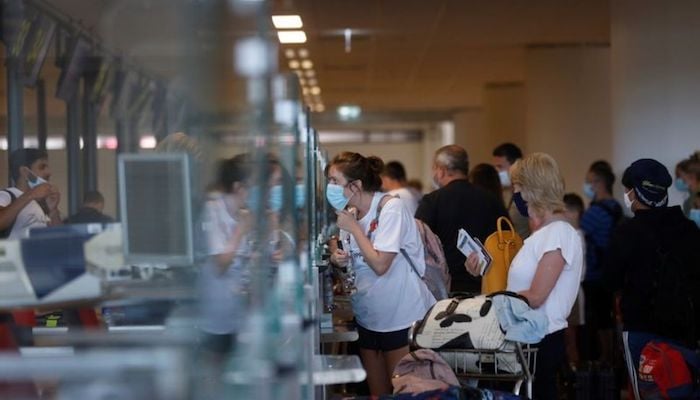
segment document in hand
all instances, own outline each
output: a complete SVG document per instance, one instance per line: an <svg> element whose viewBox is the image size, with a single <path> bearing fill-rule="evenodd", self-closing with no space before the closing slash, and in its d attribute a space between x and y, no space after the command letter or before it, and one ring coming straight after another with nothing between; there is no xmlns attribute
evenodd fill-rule
<svg viewBox="0 0 700 400"><path fill-rule="evenodd" d="M486 273L492 262L492 258L478 238L473 237L463 229L460 229L458 233L457 247L467 258L473 252L477 252L479 259L480 275L482 276Z"/></svg>

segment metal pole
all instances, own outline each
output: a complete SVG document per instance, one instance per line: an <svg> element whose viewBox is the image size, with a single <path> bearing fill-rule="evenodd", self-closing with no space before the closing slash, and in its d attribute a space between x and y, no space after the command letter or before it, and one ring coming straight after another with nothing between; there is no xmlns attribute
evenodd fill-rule
<svg viewBox="0 0 700 400"><path fill-rule="evenodd" d="M78 211L81 202L80 161L80 112L78 98L78 92L70 100L66 102L67 120L66 146L67 152L68 190L68 197L69 213L73 214Z"/></svg>
<svg viewBox="0 0 700 400"><path fill-rule="evenodd" d="M115 133L117 140L117 145L115 161L115 171L119 171L119 155L127 152L125 147L126 143L126 129L125 124L122 117L115 118ZM116 174L116 189L115 193L118 193L115 197L116 203L116 208L117 220L120 220L121 213L120 212L121 208L120 204L119 185L119 174Z"/></svg>
<svg viewBox="0 0 700 400"><path fill-rule="evenodd" d="M97 177L98 173L97 156L97 125L96 116L98 106L90 98L94 82L94 78L86 78L84 81L84 89L82 98L83 116L82 135L83 139L83 191L97 190Z"/></svg>
<svg viewBox="0 0 700 400"><path fill-rule="evenodd" d="M45 83L43 79L39 79L36 86L37 106L37 127L38 147L42 150L46 150L47 132L47 125L46 102Z"/></svg>
<svg viewBox="0 0 700 400"><path fill-rule="evenodd" d="M18 60L12 56L8 46L6 46L6 54L7 60L6 64L7 78L6 84L7 88L7 114L8 128L7 132L8 150L8 154L15 150L23 147L24 134L23 129L23 85L20 72ZM9 185L12 181L9 165L9 156L8 159L8 183Z"/></svg>

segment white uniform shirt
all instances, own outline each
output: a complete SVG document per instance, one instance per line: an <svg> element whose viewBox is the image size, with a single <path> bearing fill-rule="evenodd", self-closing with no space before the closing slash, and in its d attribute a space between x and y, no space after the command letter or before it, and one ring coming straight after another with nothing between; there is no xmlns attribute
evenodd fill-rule
<svg viewBox="0 0 700 400"><path fill-rule="evenodd" d="M411 216L414 216L418 207L418 201L414 195L409 189L404 187L390 191L387 193L394 196L398 196L407 208Z"/></svg>
<svg viewBox="0 0 700 400"><path fill-rule="evenodd" d="M36 228L47 227L50 222L50 218L36 201L33 200L26 205L18 214L8 238L9 239L18 239L24 237L25 232L31 228ZM6 207L10 205L12 201L11 195L4 191L0 191L0 207ZM12 192L17 199L24 193L15 187L5 189Z"/></svg>
<svg viewBox="0 0 700 400"><path fill-rule="evenodd" d="M582 271L583 260L581 240L579 234L567 221L554 221L534 232L525 240L524 245L513 260L509 270L508 277L507 290L517 292L529 289L535 274L539 262L545 253L560 249L565 262L563 270L549 295L540 308L548 316L548 334L552 333L567 327L567 318L575 301L579 288Z"/></svg>
<svg viewBox="0 0 700 400"><path fill-rule="evenodd" d="M386 274L379 276L366 263L354 238L350 237L350 252L354 269L356 273L356 283L357 291L352 297L352 306L358 324L367 329L379 332L391 332L407 328L415 321L423 318L428 309L435 303L435 299L421 279L412 269L405 257L400 253L400 249L404 248L421 274L425 272L424 252L422 243L413 217L399 199L391 199L383 206L376 229L371 235L371 241L376 250L384 252L397 253ZM372 222L376 217L376 211L380 200L385 194L375 193L369 212L358 221L364 233L368 233ZM348 232L341 232L346 239Z"/></svg>
<svg viewBox="0 0 700 400"><path fill-rule="evenodd" d="M239 246L237 253L228 269L222 273L215 260L215 256L226 252L226 248L235 231L237 222L229 213L223 195L211 196L205 205L203 229L207 240L207 252L209 256L202 270L200 280L202 315L201 329L206 332L214 334L228 334L238 332L243 315L245 298L243 294L246 276L244 269L249 255L249 245L244 238Z"/></svg>

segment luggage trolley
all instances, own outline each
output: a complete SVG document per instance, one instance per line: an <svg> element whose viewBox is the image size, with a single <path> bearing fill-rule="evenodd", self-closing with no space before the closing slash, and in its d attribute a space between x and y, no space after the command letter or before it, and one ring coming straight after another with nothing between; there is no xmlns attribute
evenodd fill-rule
<svg viewBox="0 0 700 400"><path fill-rule="evenodd" d="M505 333L501 328L487 297L479 296L472 298L457 298L440 301L427 313L424 319L414 322L409 331L409 344L415 348L427 348L436 351L451 367L462 383L467 385L477 380L514 381L513 394L519 395L524 384L527 397L532 399L532 385L536 367L537 348L527 344L505 339Z"/></svg>
<svg viewBox="0 0 700 400"><path fill-rule="evenodd" d="M513 393L519 396L524 383L527 397L532 399L532 384L536 367L537 348L517 342L507 342L503 350L455 349L441 349L437 351L452 368L459 380L468 384L473 380L514 381Z"/></svg>

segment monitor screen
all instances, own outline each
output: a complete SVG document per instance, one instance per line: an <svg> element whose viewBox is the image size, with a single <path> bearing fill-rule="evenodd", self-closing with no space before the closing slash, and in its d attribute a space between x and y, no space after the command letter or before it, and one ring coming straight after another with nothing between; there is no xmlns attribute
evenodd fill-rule
<svg viewBox="0 0 700 400"><path fill-rule="evenodd" d="M171 266L190 266L193 261L193 252L191 196L188 159L186 154L157 154L124 154L119 156L119 191L125 261L131 264L165 264Z"/></svg>
<svg viewBox="0 0 700 400"><path fill-rule="evenodd" d="M40 13L36 13L32 18L30 24L31 27L24 43L22 66L22 70L24 79L24 84L28 86L34 86L39 78L42 67L56 31L57 23L49 17Z"/></svg>
<svg viewBox="0 0 700 400"><path fill-rule="evenodd" d="M74 40L72 49L62 69L57 86L56 97L69 102L77 93L80 85L80 79L81 79L87 58L91 50L91 44L84 39L79 37Z"/></svg>

